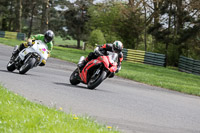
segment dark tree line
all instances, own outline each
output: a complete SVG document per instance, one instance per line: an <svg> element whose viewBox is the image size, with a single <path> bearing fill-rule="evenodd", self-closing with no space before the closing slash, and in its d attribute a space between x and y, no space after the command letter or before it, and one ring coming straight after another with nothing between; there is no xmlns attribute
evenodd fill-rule
<svg viewBox="0 0 200 133"><path fill-rule="evenodd" d="M137 49L154 52L162 53L166 55L168 65L177 65L179 56L182 55L189 57L200 59L200 2L196 0L130 0L126 2L122 0L108 0L102 3L96 3L92 0L76 0L74 3L67 0L21 0L0 0L0 30L17 31L26 33L29 37L31 34L44 33L45 30L50 29L54 31L56 35L66 39L73 39L77 40L77 47L80 48L80 41L84 41L93 46L94 40L93 36L98 40L109 42L116 40L120 40L124 43L124 47L127 48Z"/></svg>
<svg viewBox="0 0 200 133"><path fill-rule="evenodd" d="M25 0L27 1L19 0L1 0L0 3L0 18L1 30L7 31L6 30L10 31L25 32L29 37L32 33L34 29L35 32L43 33L43 32L48 29L48 17L49 12L48 10L50 5L51 5L49 0L42 0L44 1L36 0Z"/></svg>

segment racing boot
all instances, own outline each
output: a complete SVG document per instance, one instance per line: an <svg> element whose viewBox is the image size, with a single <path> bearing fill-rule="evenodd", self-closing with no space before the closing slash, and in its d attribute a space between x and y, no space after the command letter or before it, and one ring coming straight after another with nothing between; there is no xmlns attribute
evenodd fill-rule
<svg viewBox="0 0 200 133"><path fill-rule="evenodd" d="M17 44L14 48L14 49L12 53L12 59L15 59L19 53L20 52L19 47Z"/></svg>
<svg viewBox="0 0 200 133"><path fill-rule="evenodd" d="M22 51L25 47L23 43L19 46L18 45L16 46L15 47L13 51L13 56L17 57L16 56L20 53L18 52Z"/></svg>

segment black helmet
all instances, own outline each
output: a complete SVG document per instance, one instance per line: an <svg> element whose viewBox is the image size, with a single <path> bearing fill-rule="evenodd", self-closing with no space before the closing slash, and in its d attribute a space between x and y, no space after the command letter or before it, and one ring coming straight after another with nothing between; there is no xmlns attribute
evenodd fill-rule
<svg viewBox="0 0 200 133"><path fill-rule="evenodd" d="M121 41L116 41L113 43L114 49L114 51L118 53L122 51L123 47L123 45Z"/></svg>
<svg viewBox="0 0 200 133"><path fill-rule="evenodd" d="M44 35L44 42L47 43L48 43L53 40L54 36L54 35L53 31L49 30L47 30Z"/></svg>

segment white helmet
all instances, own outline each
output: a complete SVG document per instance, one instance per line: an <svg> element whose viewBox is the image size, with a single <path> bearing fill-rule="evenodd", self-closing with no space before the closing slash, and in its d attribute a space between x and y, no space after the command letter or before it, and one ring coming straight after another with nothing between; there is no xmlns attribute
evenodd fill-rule
<svg viewBox="0 0 200 133"><path fill-rule="evenodd" d="M117 52L121 52L123 48L123 45L121 41L115 41L113 44L114 51Z"/></svg>

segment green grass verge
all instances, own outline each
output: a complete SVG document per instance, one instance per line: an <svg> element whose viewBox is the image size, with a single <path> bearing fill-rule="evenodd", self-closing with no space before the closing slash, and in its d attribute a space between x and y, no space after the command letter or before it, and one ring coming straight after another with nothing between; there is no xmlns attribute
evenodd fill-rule
<svg viewBox="0 0 200 133"><path fill-rule="evenodd" d="M0 87L0 132L2 133L6 133L10 132L17 133L21 132L28 133L41 132L52 133L50 132L59 133L96 133L100 132L104 133L113 132L117 133L118 131L104 125L101 125L95 122L95 121L88 117L82 117L76 116L72 114L67 114L61 111L54 108L49 108L42 105L31 102L20 96L9 91L1 86Z"/></svg>
<svg viewBox="0 0 200 133"><path fill-rule="evenodd" d="M125 62L125 60L122 64L122 70L117 74L118 76L133 80L147 84L160 87L166 88L171 90L175 90L181 92L194 95L200 96L200 84L199 79L200 81L200 76L195 75L177 71L176 69L172 68L166 68L157 66L153 66L144 64L133 63ZM52 57L53 57L65 60L72 62L77 63L81 55L82 56L87 56L90 51L91 53L91 50L82 51L82 50L68 48L64 48L56 46L55 46L52 52ZM9 46L9 43L1 41L3 39L0 39L0 44L1 43L8 44Z"/></svg>
<svg viewBox="0 0 200 133"><path fill-rule="evenodd" d="M72 39L70 40L63 40L60 36L56 36L54 40L55 45L75 45L76 46L77 45L77 41ZM82 46L83 44L82 40L80 45Z"/></svg>
<svg viewBox="0 0 200 133"><path fill-rule="evenodd" d="M0 38L0 43L5 44L11 46L19 45L23 42L25 41L16 40L14 39Z"/></svg>
<svg viewBox="0 0 200 133"><path fill-rule="evenodd" d="M157 66L153 66L144 64L134 63L123 62L122 66L122 70L117 74L118 76L133 80L147 84L160 87L185 93L195 95L200 96L200 76L186 73L182 72L180 72L174 69L161 67Z"/></svg>
<svg viewBox="0 0 200 133"><path fill-rule="evenodd" d="M52 49L51 57L57 58L68 61L75 63L77 63L79 60L81 56L85 56L85 57L93 50L87 50L85 51L77 49L70 48L66 48L62 47L54 46L53 51Z"/></svg>
<svg viewBox="0 0 200 133"><path fill-rule="evenodd" d="M62 45L73 45L77 46L77 41L73 40L63 40L61 37L57 36L59 37L55 37L54 42L55 46ZM9 46L13 46L23 43L21 42L25 42L23 41L12 39L4 38L0 38L0 42L4 44L11 45ZM83 43L81 40L81 45L82 47Z"/></svg>

